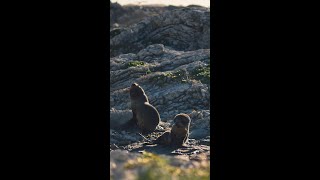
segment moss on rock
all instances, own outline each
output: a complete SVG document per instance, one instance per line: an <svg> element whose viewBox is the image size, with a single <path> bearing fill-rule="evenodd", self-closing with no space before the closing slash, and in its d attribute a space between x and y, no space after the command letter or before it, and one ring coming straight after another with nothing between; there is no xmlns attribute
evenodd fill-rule
<svg viewBox="0 0 320 180"><path fill-rule="evenodd" d="M142 61L132 61L127 63L127 67L132 67L143 66L146 64Z"/></svg>

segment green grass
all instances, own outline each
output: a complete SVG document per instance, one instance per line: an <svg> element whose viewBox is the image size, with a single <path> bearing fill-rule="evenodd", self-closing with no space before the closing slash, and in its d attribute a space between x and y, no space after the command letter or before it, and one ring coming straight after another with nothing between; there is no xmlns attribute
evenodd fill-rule
<svg viewBox="0 0 320 180"><path fill-rule="evenodd" d="M142 157L140 157L134 160L129 160L125 166L125 168L130 169L132 168L143 167L143 169L138 175L137 180L172 180L170 179L177 180L181 179L184 180L205 180L209 179L210 173L210 167L209 163L206 163L199 168L189 168L183 169L169 164L169 160L165 158L151 153L145 152Z"/></svg>
<svg viewBox="0 0 320 180"><path fill-rule="evenodd" d="M208 65L203 67L199 67L197 68L193 71L191 73L192 78L196 80L200 80L202 83L209 84L210 82L210 64Z"/></svg>
<svg viewBox="0 0 320 180"><path fill-rule="evenodd" d="M182 70L180 70L173 72L169 72L163 73L150 79L150 81L157 81L159 86L161 87L164 86L165 82L165 80L169 81L185 83L187 82L186 77L186 72Z"/></svg>
<svg viewBox="0 0 320 180"><path fill-rule="evenodd" d="M154 81L158 82L158 86L163 87L165 84L167 82L188 83L188 81L187 79L191 80L195 80L200 81L205 84L210 84L210 64L209 64L205 66L200 66L196 68L189 73L189 75L186 74L186 71L182 70L180 70L173 72L169 72L163 73L152 78L150 78L150 81ZM146 73L146 74L150 74L152 72L148 70ZM138 62L133 65L137 66Z"/></svg>

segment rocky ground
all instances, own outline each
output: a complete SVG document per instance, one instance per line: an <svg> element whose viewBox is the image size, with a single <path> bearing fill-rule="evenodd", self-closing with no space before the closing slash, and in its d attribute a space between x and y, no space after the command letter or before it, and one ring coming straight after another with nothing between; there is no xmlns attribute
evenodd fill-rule
<svg viewBox="0 0 320 180"><path fill-rule="evenodd" d="M210 139L210 69L211 64L210 49L210 9L196 6L186 7L140 7L136 6L124 7L117 4L111 4L110 45L110 88L111 92L110 97L110 130L111 179L140 179L144 177L148 179L166 179L168 173L181 178L187 178L197 179L192 175L196 174L203 179L209 179ZM157 108L161 118L161 122L156 131L148 135L145 139L134 130L130 129L119 130L120 126L127 122L133 115L130 107L129 86L134 82L138 83L145 91L151 104ZM170 130L174 116L179 113L185 113L190 115L191 121L189 141L184 147L176 149L150 143L165 131ZM194 172L194 168L198 168L200 171ZM156 174L162 174L161 178Z"/></svg>

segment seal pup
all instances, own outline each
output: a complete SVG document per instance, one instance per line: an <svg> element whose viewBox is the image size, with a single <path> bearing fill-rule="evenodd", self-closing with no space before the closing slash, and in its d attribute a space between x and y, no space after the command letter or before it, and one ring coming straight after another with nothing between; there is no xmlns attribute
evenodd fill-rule
<svg viewBox="0 0 320 180"><path fill-rule="evenodd" d="M191 119L187 114L181 113L182 114L177 114L174 119L174 123L172 128L171 131L171 141L172 145L178 146L182 146L187 142L189 135L189 131L190 127Z"/></svg>

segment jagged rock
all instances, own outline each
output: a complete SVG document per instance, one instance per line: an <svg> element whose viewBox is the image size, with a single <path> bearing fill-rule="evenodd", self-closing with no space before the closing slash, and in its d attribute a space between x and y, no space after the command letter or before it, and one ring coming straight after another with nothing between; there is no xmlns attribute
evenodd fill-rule
<svg viewBox="0 0 320 180"><path fill-rule="evenodd" d="M111 3L110 1L110 29L112 29L116 27L127 27L131 25L135 24L141 21L147 17L156 16L166 11L170 11L176 9L183 8L175 6L147 5L140 6L136 5L127 5L121 6L120 4L116 3Z"/></svg>
<svg viewBox="0 0 320 180"><path fill-rule="evenodd" d="M207 136L210 132L209 129L204 129L198 128L193 130L192 130L189 136L191 138L200 139Z"/></svg>
<svg viewBox="0 0 320 180"><path fill-rule="evenodd" d="M124 124L129 121L132 117L132 111L128 109L129 110L117 110L113 108L113 109L110 110L110 126L111 128L118 127Z"/></svg>
<svg viewBox="0 0 320 180"><path fill-rule="evenodd" d="M210 159L210 61L215 60L210 58L210 9L201 7L193 6L185 8L168 7L156 12L156 16L151 15L153 11L144 7L139 8L147 14L142 17L140 12L134 7L123 7L115 4L112 9L114 17L110 32L110 69L110 153L111 157L115 157L110 163L113 174L120 179L131 179L127 171L119 171L121 158L116 160L117 155L129 159L139 155L133 153L145 150L157 154L162 154L176 157L182 155L195 160ZM133 129L118 129L131 119L132 115L129 92L129 88L134 81L143 87L151 105L156 107L161 117L161 121L156 131L143 137ZM158 138L162 133L171 129L174 117L179 113L185 113L191 116L190 133L190 138L185 147L171 150L166 147L145 145ZM171 163L183 167L196 167L198 163L193 162L185 164L182 160L175 160ZM136 13L131 22L123 20L133 15L128 11ZM126 26L121 21L127 22ZM121 11L125 15L120 15ZM119 151L120 149L129 151Z"/></svg>
<svg viewBox="0 0 320 180"><path fill-rule="evenodd" d="M179 113L187 113L191 116L190 134L190 138L201 139L210 135L210 83L202 83L193 72L200 67L209 67L210 59L210 49L203 49L185 52L172 50L161 44L154 44L143 49L137 53L123 54L110 59L110 80L111 84L110 103L112 109L110 110L111 128L119 126L125 123L132 117L132 113L130 103L129 88L132 83L136 82L143 87L149 99L150 103L158 109L162 121L157 129L163 131L169 130L172 126L174 116ZM130 151L134 151L142 146L144 139L135 132L117 131L112 131L111 136L111 142ZM148 136L149 140L154 140L161 135L161 132L155 132ZM200 141L190 141L189 145L194 146L198 146ZM140 142L140 144L132 145L136 142ZM185 152L176 152L179 154Z"/></svg>
<svg viewBox="0 0 320 180"><path fill-rule="evenodd" d="M131 53L136 53L148 46L152 44L163 44L177 50L190 51L200 49L210 49L210 8L204 8L188 7L190 8L176 9L171 11L167 11L157 16L150 17L136 24L124 29L123 28L119 34L119 30L111 30L110 33L110 55L112 57L122 54ZM112 31L118 31L116 33Z"/></svg>
<svg viewBox="0 0 320 180"><path fill-rule="evenodd" d="M193 72L198 68L203 67L208 67L210 60L210 49L191 51L187 52L170 50L160 44L155 45L151 45L136 54L128 54L115 57L110 59L110 84L111 82L110 91L110 106L118 110L126 110L130 109L129 86L134 82L136 82L143 87L149 99L150 103L154 105L158 110L162 119L174 118L176 112L190 113L194 110L208 110L210 105L210 91L209 93L210 84L201 83L201 79L196 81L197 76L193 76ZM139 65L130 67L129 64L134 62L139 62Z"/></svg>
<svg viewBox="0 0 320 180"><path fill-rule="evenodd" d="M110 26L111 26L118 21L118 20L121 16L121 14L125 14L126 12L125 10L120 4L116 3L111 3L111 0L110 2Z"/></svg>

